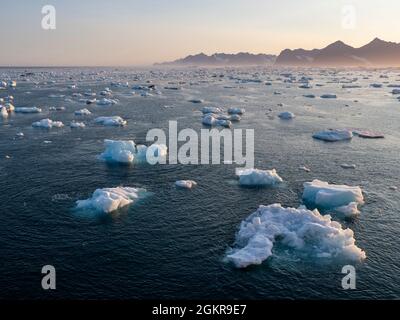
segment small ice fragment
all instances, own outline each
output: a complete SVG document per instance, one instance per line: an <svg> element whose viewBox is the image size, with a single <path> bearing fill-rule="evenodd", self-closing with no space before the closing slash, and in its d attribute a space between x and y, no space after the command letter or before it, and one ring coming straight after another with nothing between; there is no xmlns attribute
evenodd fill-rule
<svg viewBox="0 0 400 320"><path fill-rule="evenodd" d="M195 181L191 180L179 180L175 182L176 187L180 188L191 189L196 186L197 186L197 183Z"/></svg>

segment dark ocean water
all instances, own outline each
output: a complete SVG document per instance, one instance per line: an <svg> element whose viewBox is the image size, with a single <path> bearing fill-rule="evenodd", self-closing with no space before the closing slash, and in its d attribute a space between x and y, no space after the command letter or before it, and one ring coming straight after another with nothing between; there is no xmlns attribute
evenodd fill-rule
<svg viewBox="0 0 400 320"><path fill-rule="evenodd" d="M345 71L335 74L312 70L304 73L313 77L312 84L321 83L323 87L299 89L299 83L284 83L279 70L257 69L186 70L74 69L31 69L30 81L21 81L24 69L0 69L0 78L18 80L16 89L0 90L0 97L14 95L14 106L37 106L43 108L42 114L14 114L0 123L0 298L78 299L189 298L212 299L230 298L237 299L313 298L331 299L400 298L400 265L398 249L400 245L400 191L389 190L390 186L400 186L400 102L391 94L387 84L400 83L400 71ZM357 265L357 290L345 291L341 286L343 261L321 261L313 257L300 259L295 252L276 246L273 256L259 266L237 269L223 261L226 251L234 242L239 223L260 206L275 203L296 207L300 205L304 182L315 179L363 187L366 202L357 218L340 222L354 231L357 245L367 253L367 259ZM109 165L96 158L104 150L103 139L131 139L144 144L147 131L152 128L168 129L168 120L177 120L179 128L202 129L200 109L204 106L245 107L246 113L234 128L255 129L255 152L256 168L276 169L285 182L280 187L258 189L240 188L235 177L235 165ZM136 204L112 214L89 214L74 210L76 200L88 198L97 188L121 186L144 187L149 193ZM325 143L311 138L313 132L324 129L349 127L383 131L387 137L380 140L353 138L352 142ZM111 107L87 106L71 94L91 89L97 93L109 86L120 103ZM57 290L48 292L41 289L41 268L49 263L57 269ZM92 119L104 115L119 115L128 121L128 125L120 128L94 125ZM131 94L133 84L147 84L150 79L162 93L147 97ZM94 114L84 118L87 128L74 130L67 125L76 118L74 111L87 107ZM32 128L31 123L44 118L63 121L66 127L48 130ZM174 182L179 179L197 180L198 187L190 191L175 189ZM302 94L337 93L338 99L302 98ZM281 121L275 116L282 111L292 111L297 115L293 121ZM342 81L354 78L362 88L342 89ZM254 78L273 82L271 86L236 79ZM111 81L129 81L129 87L111 87ZM341 169L341 163L357 164L356 170ZM371 89L369 83L384 83L383 89ZM64 111L49 111L50 106L65 106ZM188 103L188 99L205 99L203 104ZM168 90L163 87L177 85L182 90ZM310 174L298 169L304 165L311 169ZM70 84L76 84L78 89L67 89ZM24 138L15 137L18 132L24 132ZM50 99L51 94L66 96ZM292 71L297 78L304 74Z"/></svg>

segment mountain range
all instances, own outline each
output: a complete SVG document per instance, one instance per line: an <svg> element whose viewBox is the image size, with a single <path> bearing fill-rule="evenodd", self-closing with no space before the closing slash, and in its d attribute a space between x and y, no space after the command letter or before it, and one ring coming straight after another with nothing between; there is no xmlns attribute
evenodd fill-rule
<svg viewBox="0 0 400 320"><path fill-rule="evenodd" d="M280 53L275 62L276 65L291 66L313 66L320 67L353 66L355 67L360 66L366 67L371 66L384 67L393 66L400 66L400 44L397 43L384 41L378 38L376 38L369 43L361 47L357 48L348 45L341 41L337 41L322 49L316 49L310 50L298 49L294 50L286 49Z"/></svg>
<svg viewBox="0 0 400 320"><path fill-rule="evenodd" d="M202 53L195 55L190 55L182 59L180 59L170 62L165 62L157 65L165 65L188 66L227 66L234 65L238 66L253 65L272 65L276 59L276 55L262 54L257 54L245 53L241 52L243 53L234 54L216 53L212 55L207 55Z"/></svg>
<svg viewBox="0 0 400 320"><path fill-rule="evenodd" d="M209 56L203 53L195 55L190 55L184 58L169 62L162 63L156 65L189 66L226 66L267 65L288 66L311 67L396 67L400 66L400 43L389 42L376 38L369 43L361 47L357 48L348 45L341 41L337 41L324 48L308 50L302 49L284 49L278 56L267 54L259 54L243 53L233 54L217 53Z"/></svg>

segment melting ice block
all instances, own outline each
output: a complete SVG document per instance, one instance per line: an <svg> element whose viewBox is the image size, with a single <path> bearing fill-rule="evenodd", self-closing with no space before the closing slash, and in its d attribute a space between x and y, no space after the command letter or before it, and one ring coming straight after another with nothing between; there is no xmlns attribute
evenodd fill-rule
<svg viewBox="0 0 400 320"><path fill-rule="evenodd" d="M191 189L196 186L197 186L197 183L195 181L191 180L179 180L175 182L176 187L180 188Z"/></svg>
<svg viewBox="0 0 400 320"><path fill-rule="evenodd" d="M149 156L153 156L158 159L167 157L168 149L166 145L158 144L154 144L148 147L144 145L136 145L133 140L104 140L105 147L105 151L100 155L100 159L110 162L124 163L127 164L135 162L144 162L148 160L147 157Z"/></svg>
<svg viewBox="0 0 400 320"><path fill-rule="evenodd" d="M236 169L236 175L239 176L239 181L240 185L249 186L272 186L283 182L283 180L277 173L275 169L270 170L248 169Z"/></svg>
<svg viewBox="0 0 400 320"><path fill-rule="evenodd" d="M125 126L127 123L128 122L119 116L111 116L109 117L99 117L95 119L95 123L101 124L105 126Z"/></svg>
<svg viewBox="0 0 400 320"><path fill-rule="evenodd" d="M42 120L35 122L31 125L34 127L45 128L50 129L54 127L59 128L63 127L65 125L60 121L54 121L50 119L42 119Z"/></svg>
<svg viewBox="0 0 400 320"><path fill-rule="evenodd" d="M277 242L294 249L300 254L310 257L332 259L340 259L354 261L359 261L366 258L365 252L355 245L354 232L350 229L343 229L340 223L331 220L329 215L322 216L318 210L310 211L303 207L297 209L293 208L284 208L279 203L267 206L260 206L258 210L252 214L241 223L240 228L237 234L234 248L228 251L226 256L226 260L233 263L237 268L243 268L253 265L258 265L271 256L274 245Z"/></svg>
<svg viewBox="0 0 400 320"><path fill-rule="evenodd" d="M89 199L83 200L78 200L76 203L76 209L89 209L98 211L106 213L109 213L131 204L140 197L141 193L145 192L145 189L140 189L128 187L118 187L114 188L109 188L97 189Z"/></svg>
<svg viewBox="0 0 400 320"><path fill-rule="evenodd" d="M304 183L303 200L318 207L326 209L334 209L342 207L347 206L352 203L363 204L364 200L361 188L358 186L336 185L331 184L318 180L313 181Z"/></svg>
<svg viewBox="0 0 400 320"><path fill-rule="evenodd" d="M339 141L348 140L352 139L353 135L352 131L348 130L342 130L336 129L338 130L331 130L321 131L314 134L313 133L313 138L320 140L323 140L329 142L334 142Z"/></svg>

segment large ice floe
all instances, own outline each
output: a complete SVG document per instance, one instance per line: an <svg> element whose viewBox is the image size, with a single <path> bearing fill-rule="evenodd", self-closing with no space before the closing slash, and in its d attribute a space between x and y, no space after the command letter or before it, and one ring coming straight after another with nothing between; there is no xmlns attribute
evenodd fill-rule
<svg viewBox="0 0 400 320"><path fill-rule="evenodd" d="M91 111L86 108L80 110L78 110L73 113L77 116L83 116L90 115L91 113Z"/></svg>
<svg viewBox="0 0 400 320"><path fill-rule="evenodd" d="M145 189L140 189L129 187L118 187L114 188L109 188L97 189L89 199L83 200L78 200L76 203L76 209L86 209L93 210L106 213L110 213L128 205L130 205L135 201L140 198L141 194L145 192Z"/></svg>
<svg viewBox="0 0 400 320"><path fill-rule="evenodd" d="M336 211L345 214L345 216L352 216L358 214L357 204L364 204L364 197L361 188L358 186L336 185L326 182L318 180L312 180L314 181L304 183L303 200L308 204L313 205L319 208Z"/></svg>
<svg viewBox="0 0 400 320"><path fill-rule="evenodd" d="M268 206L260 206L258 210L252 214L241 223L240 228L236 236L235 246L227 252L226 260L233 263L237 268L245 268L251 265L259 265L273 254L273 250L274 244L278 242L283 245L295 250L301 255L313 258L338 259L353 261L359 261L366 258L365 252L355 245L354 232L350 229L343 229L340 223L332 220L330 215L321 215L318 210L311 211L303 207L297 209L293 208L285 208L278 204L273 204Z"/></svg>
<svg viewBox="0 0 400 320"><path fill-rule="evenodd" d="M336 129L334 130L330 130L322 131L315 133L312 137L319 140L323 140L329 142L334 142L338 141L349 140L353 138L353 132L349 130L344 130Z"/></svg>
<svg viewBox="0 0 400 320"><path fill-rule="evenodd" d="M239 178L239 184L245 186L273 186L284 181L277 173L275 169L270 170L250 169L237 169L236 174Z"/></svg>
<svg viewBox="0 0 400 320"><path fill-rule="evenodd" d="M112 116L108 117L104 116L103 117L99 117L94 120L96 122L94 123L100 124L106 126L125 126L127 123L128 122L119 116Z"/></svg>
<svg viewBox="0 0 400 320"><path fill-rule="evenodd" d="M59 128L63 127L65 125L60 121L54 121L50 119L42 119L42 120L35 122L32 125L33 127L50 129L54 127Z"/></svg>
<svg viewBox="0 0 400 320"><path fill-rule="evenodd" d="M105 151L100 155L100 159L109 162L128 164L148 161L148 157L154 157L160 159L167 157L167 146L160 144L154 144L148 147L144 145L136 145L133 140L104 140L105 147Z"/></svg>

